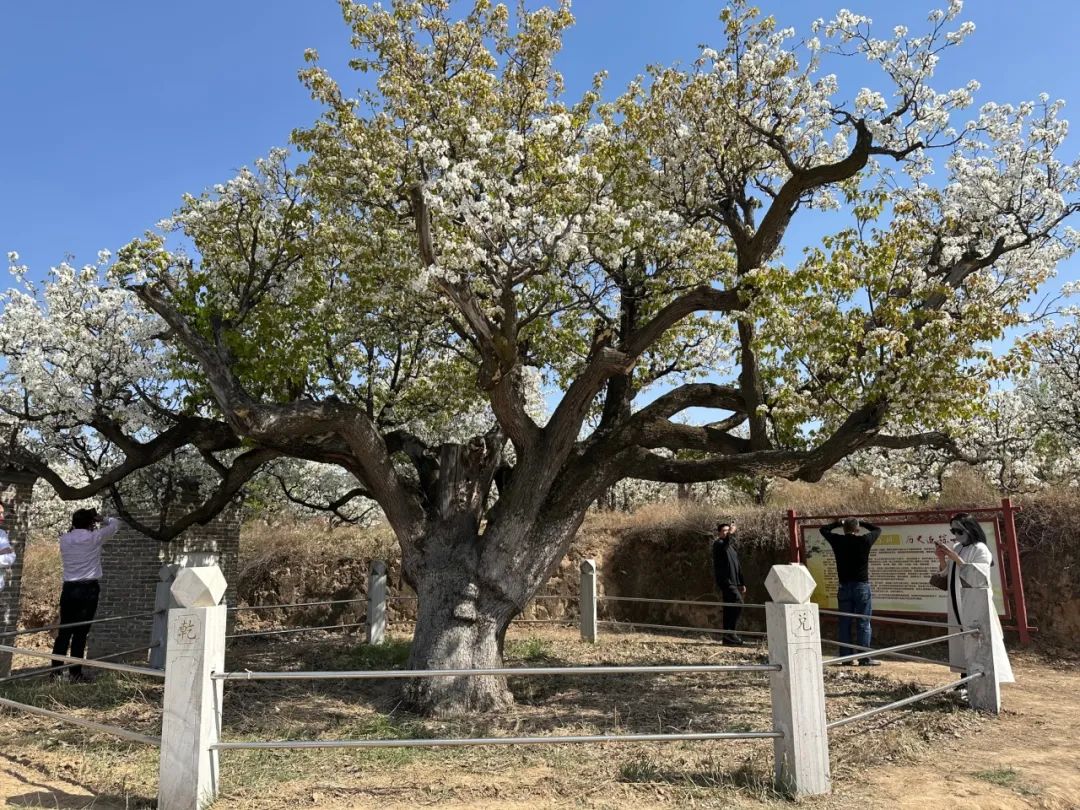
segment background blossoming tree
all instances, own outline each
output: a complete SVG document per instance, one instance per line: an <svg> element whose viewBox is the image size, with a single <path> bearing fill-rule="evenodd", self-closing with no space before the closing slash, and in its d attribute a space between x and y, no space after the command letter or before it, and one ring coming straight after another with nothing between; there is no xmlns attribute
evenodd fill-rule
<svg viewBox="0 0 1080 810"><path fill-rule="evenodd" d="M177 452L212 472L206 502L173 525L212 515L266 464L285 457L335 465L351 475L355 494L377 503L400 541L404 575L420 596L410 667L498 666L505 629L564 555L589 505L622 477L686 484L746 475L814 479L856 450L951 444L935 426L975 411L989 379L1002 371L985 346L1018 320L1024 302L1076 245L1064 220L1077 209L1077 167L1057 157L1067 127L1055 101L970 108L977 85L938 91L931 86L938 59L971 33L955 1L914 36L902 27L878 39L866 19L846 11L801 39L738 2L723 12L724 41L686 68L656 67L611 102L602 102L602 75L581 98L567 99L553 61L572 18L567 5L517 14L483 0L459 16L446 0L395 1L387 9L342 2L355 50L352 68L374 79L373 89L351 97L310 52L302 78L326 111L316 124L293 135L303 161L293 170L280 152L201 196L187 198L172 220L121 250L101 286L96 271L64 271L62 280L116 313L86 344L32 293L5 309L5 404L14 455L72 498L105 491ZM502 678L429 679L409 687L414 704L429 711L496 710L512 700ZM801 256L783 255L784 236L794 218L817 208L845 211L850 223ZM879 66L882 87L845 96L822 64L847 56ZM73 440L93 449L105 464L85 464L86 484L72 489L56 474L55 457ZM539 377L550 394L546 421L529 408L529 384ZM74 321L91 329L96 305L89 301ZM469 433L453 422L461 412L481 415ZM38 324L29 335L18 312Z"/></svg>

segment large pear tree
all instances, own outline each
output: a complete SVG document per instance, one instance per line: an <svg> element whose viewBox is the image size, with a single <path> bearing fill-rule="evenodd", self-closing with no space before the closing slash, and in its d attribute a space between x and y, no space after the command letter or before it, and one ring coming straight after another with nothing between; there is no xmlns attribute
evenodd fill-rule
<svg viewBox="0 0 1080 810"><path fill-rule="evenodd" d="M956 0L913 34L901 26L878 39L867 19L846 11L798 36L738 1L721 12L717 48L703 48L688 67L652 67L619 95L606 93L601 75L581 97L568 98L554 63L572 18L568 4L514 13L485 0L463 9L447 0L395 0L383 8L342 1L359 91L330 74L311 51L301 78L326 111L314 125L294 132L299 159L276 152L233 180L186 201L171 219L121 250L100 277L144 361L100 374L76 336L58 337L62 350L35 372L57 325L26 291L20 306L40 315L39 335L5 324L5 406L16 459L63 488L52 458L72 436L109 459L67 494L85 498L184 448L213 472L206 502L187 517L202 520L267 464L285 457L335 465L356 480L351 492L377 503L400 541L404 576L420 597L409 665L418 669L500 666L505 630L563 557L590 504L622 477L687 484L743 475L814 479L856 450L950 444L938 426L975 408L992 377L1003 370L987 350L1076 244L1064 222L1077 208L1078 167L1058 157L1067 130L1056 101L972 107L978 85L934 90L936 64L971 32ZM513 700L502 678L426 678L408 688L414 706L433 712L501 709ZM78 361L80 407L72 411L41 380ZM829 64L870 69L880 87L842 95ZM796 218L831 233L806 251L782 250ZM537 379L548 394L546 419L528 404Z"/></svg>

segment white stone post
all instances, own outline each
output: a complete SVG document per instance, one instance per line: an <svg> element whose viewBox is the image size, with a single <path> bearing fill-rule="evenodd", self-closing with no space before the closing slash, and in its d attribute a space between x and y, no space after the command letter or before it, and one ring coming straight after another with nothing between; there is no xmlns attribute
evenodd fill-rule
<svg viewBox="0 0 1080 810"><path fill-rule="evenodd" d="M171 585L179 566L166 564L159 569L159 581L156 586L154 610L150 643L149 666L158 669L163 669L166 664L168 613L170 609L177 606L171 595Z"/></svg>
<svg viewBox="0 0 1080 810"><path fill-rule="evenodd" d="M368 587L367 628L367 640L369 644L384 644L387 624L387 567L385 561L375 560L371 564Z"/></svg>
<svg viewBox="0 0 1080 810"><path fill-rule="evenodd" d="M774 739L775 779L778 788L796 797L827 794L831 791L829 756L818 607L808 601L815 587L814 578L803 565L773 565L764 583L773 601L766 603L766 615L770 663L781 666L781 670L771 673L771 694L774 729L782 733L782 737Z"/></svg>
<svg viewBox="0 0 1080 810"><path fill-rule="evenodd" d="M999 715L1001 706L1000 686L996 669L995 648L1003 649L1000 624L994 617L995 608L991 590L989 566L985 564L966 564L960 567L959 576L964 587L961 594L961 619L964 627L978 629L978 634L963 639L968 661L967 666L968 674L983 673L981 677L967 684L968 701L973 709Z"/></svg>
<svg viewBox="0 0 1080 810"><path fill-rule="evenodd" d="M215 800L219 787L217 751L210 748L219 741L223 682L210 679L211 673L224 671L224 661L227 607L219 604L226 590L226 580L217 566L180 569L171 588L171 593L179 607L169 610L167 648L159 777L158 810L203 810Z"/></svg>
<svg viewBox="0 0 1080 810"><path fill-rule="evenodd" d="M582 640L592 643L597 641L597 598L596 565L595 560L581 560L580 567L580 585L579 589L580 599L580 631Z"/></svg>

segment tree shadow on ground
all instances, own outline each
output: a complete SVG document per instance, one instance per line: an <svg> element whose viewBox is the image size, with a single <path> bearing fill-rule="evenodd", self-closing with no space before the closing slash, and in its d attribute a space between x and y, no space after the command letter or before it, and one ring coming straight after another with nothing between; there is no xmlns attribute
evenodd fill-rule
<svg viewBox="0 0 1080 810"><path fill-rule="evenodd" d="M24 775L27 769L24 765L18 769L5 767L0 774L5 795L1 796L6 807L54 808L59 810L148 810L156 806L156 801L151 798L98 794L69 782L69 786L86 791L81 795ZM16 758L1 754L2 759L14 764L20 762ZM22 793L11 793L17 786L27 789Z"/></svg>

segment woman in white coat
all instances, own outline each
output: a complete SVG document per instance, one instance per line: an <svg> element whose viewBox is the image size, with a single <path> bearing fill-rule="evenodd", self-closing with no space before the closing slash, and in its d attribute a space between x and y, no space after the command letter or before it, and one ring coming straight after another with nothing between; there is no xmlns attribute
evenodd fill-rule
<svg viewBox="0 0 1080 810"><path fill-rule="evenodd" d="M935 548L941 568L947 579L947 589L946 600L950 632L957 632L964 625L963 593L966 587L962 579L963 566L970 564L994 565L993 555L987 543L985 532L975 519L968 513L959 513L950 518L950 528L957 542L951 546L938 542ZM991 619L996 626L994 637L994 661L999 683L1012 683L1014 679L997 614L993 610ZM949 639L949 658L952 671L967 675L967 666L976 640L972 635Z"/></svg>

